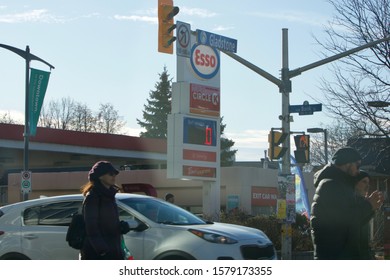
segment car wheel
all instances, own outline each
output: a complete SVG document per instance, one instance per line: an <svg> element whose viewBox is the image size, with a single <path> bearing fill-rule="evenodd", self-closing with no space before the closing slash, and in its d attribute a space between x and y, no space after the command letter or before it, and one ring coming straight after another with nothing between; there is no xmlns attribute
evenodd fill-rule
<svg viewBox="0 0 390 280"><path fill-rule="evenodd" d="M28 257L22 254L18 253L8 253L0 257L0 260L31 260Z"/></svg>
<svg viewBox="0 0 390 280"><path fill-rule="evenodd" d="M162 254L155 258L157 260L195 260L195 258L191 255L187 253L180 251L174 250L176 251L169 251Z"/></svg>
<svg viewBox="0 0 390 280"><path fill-rule="evenodd" d="M168 256L161 259L162 260L187 260L185 257L181 256Z"/></svg>

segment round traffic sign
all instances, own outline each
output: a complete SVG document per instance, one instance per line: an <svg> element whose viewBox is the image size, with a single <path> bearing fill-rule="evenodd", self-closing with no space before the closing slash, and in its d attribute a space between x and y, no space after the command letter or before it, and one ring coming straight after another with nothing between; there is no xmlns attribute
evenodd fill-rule
<svg viewBox="0 0 390 280"><path fill-rule="evenodd" d="M182 48L187 48L189 44L190 40L190 31L187 26L188 25L182 24L179 27L178 31L177 29L177 34L178 40L177 40L179 44Z"/></svg>
<svg viewBox="0 0 390 280"><path fill-rule="evenodd" d="M27 180L31 179L31 172L27 171L23 171L22 174L22 178L23 180Z"/></svg>
<svg viewBox="0 0 390 280"><path fill-rule="evenodd" d="M22 185L21 183L23 189L29 189L31 186L31 182L29 181L22 181Z"/></svg>

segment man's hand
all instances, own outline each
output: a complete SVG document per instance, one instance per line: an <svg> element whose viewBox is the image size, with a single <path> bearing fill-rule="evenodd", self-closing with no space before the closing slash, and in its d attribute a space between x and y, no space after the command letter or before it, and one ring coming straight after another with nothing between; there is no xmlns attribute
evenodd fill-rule
<svg viewBox="0 0 390 280"><path fill-rule="evenodd" d="M371 205L374 210L378 210L380 208L384 201L383 193L377 190L373 192L372 192L370 196L367 197L367 198Z"/></svg>

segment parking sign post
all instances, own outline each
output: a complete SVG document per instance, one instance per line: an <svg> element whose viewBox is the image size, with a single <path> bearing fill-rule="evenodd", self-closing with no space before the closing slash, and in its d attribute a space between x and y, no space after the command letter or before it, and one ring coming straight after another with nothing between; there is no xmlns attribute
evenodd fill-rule
<svg viewBox="0 0 390 280"><path fill-rule="evenodd" d="M29 171L22 171L21 174L21 193L24 195L30 193L32 188L31 181L31 177L32 173Z"/></svg>

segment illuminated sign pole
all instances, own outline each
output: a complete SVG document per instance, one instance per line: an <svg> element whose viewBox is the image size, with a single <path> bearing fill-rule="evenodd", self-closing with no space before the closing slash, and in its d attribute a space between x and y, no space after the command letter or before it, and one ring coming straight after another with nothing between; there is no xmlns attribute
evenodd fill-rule
<svg viewBox="0 0 390 280"><path fill-rule="evenodd" d="M282 95L282 113L280 117L282 124L282 132L290 135L289 95L292 91L291 78L299 75L306 71L310 70L316 67L329 63L367 48L372 47L380 43L390 40L390 37L383 38L352 49L332 56L296 69L294 70L289 70L288 59L288 29L282 29L282 67L281 71L282 77L279 79L250 62L231 52L222 50L224 53L278 86L279 90ZM291 259L291 224L285 223L282 227L282 259ZM290 154L290 137L287 137L283 143L283 147L287 148L287 151L282 159L281 175L287 175L291 173Z"/></svg>
<svg viewBox="0 0 390 280"><path fill-rule="evenodd" d="M177 82L173 83L172 92L172 111L168 118L168 159L167 174L169 178L198 180L202 181L202 203L204 215L215 220L219 220L220 206L220 58L219 51L209 46L197 43L197 39L191 30L189 23L177 22L176 44L177 64Z"/></svg>
<svg viewBox="0 0 390 280"><path fill-rule="evenodd" d="M237 40L201 30L192 33L190 24L178 21L174 25L173 16L180 10L173 6L173 0L159 0L159 52L173 53L173 50L167 48L172 46L172 42L176 41L177 69L177 82L172 85L172 106L171 113L168 118L167 178L203 180L203 214L215 220L219 220L220 206L220 62L219 49L236 53L237 47ZM176 37L170 32L176 28Z"/></svg>

